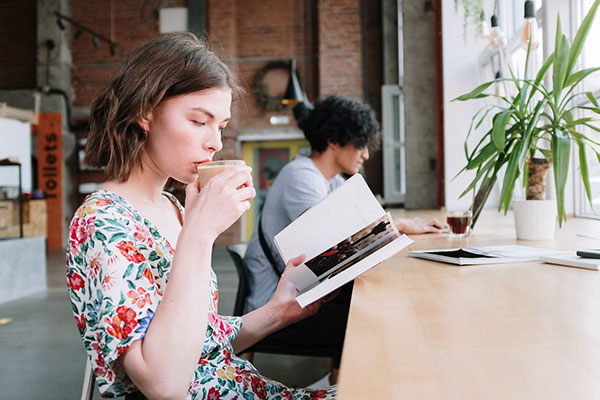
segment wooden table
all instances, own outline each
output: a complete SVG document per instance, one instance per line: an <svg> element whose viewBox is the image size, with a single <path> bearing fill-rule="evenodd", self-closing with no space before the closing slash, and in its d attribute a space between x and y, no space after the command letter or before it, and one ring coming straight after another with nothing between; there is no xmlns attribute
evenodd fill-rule
<svg viewBox="0 0 600 400"><path fill-rule="evenodd" d="M600 272L552 265L538 262L461 267L408 257L406 250L357 278L355 282L339 378L338 399L351 399L600 399ZM558 232L555 241L516 241L513 218L489 210L482 216L470 238L450 241L445 234L412 236L415 241L410 250L504 244L520 244L568 251L578 248L600 248L600 241L574 235L576 233L600 236L600 221L574 218Z"/></svg>

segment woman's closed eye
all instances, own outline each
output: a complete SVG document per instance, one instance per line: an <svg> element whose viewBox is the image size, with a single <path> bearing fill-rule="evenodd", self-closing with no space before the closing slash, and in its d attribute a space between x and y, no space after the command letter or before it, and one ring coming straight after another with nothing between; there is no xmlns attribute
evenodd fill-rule
<svg viewBox="0 0 600 400"><path fill-rule="evenodd" d="M192 123L193 123L198 126L205 126L206 124L207 123L203 121L193 120L192 119Z"/></svg>

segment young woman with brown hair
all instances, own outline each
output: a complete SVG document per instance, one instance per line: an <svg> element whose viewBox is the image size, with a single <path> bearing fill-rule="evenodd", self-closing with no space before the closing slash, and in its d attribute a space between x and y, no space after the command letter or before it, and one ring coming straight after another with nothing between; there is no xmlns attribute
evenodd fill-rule
<svg viewBox="0 0 600 400"><path fill-rule="evenodd" d="M218 293L215 276L210 265L214 240L248 209L248 201L255 196L249 167L232 168L212 178L200 191L196 182L197 166L212 159L213 154L222 148L221 133L229 121L232 98L240 93L238 83L227 67L191 33L168 34L145 44L128 56L117 75L93 103L91 129L86 149L86 164L104 168L108 179L99 190L88 196L75 214L70 226L67 253L67 279L73 312L101 393L108 398L139 391L148 398L182 399L210 398L233 399L294 398L305 399L334 397L334 391L314 391L289 388L261 376L251 364L235 354L285 325L298 321L317 311L319 304L302 310L295 301L296 290L289 282L282 280L271 302L242 317L222 317L217 314ZM175 198L162 190L170 177L186 184L186 212ZM299 257L287 263L290 268L303 260Z"/></svg>

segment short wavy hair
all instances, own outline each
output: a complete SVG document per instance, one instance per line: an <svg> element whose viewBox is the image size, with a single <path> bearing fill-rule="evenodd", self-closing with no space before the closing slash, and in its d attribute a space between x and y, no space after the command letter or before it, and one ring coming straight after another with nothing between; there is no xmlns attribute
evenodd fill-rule
<svg viewBox="0 0 600 400"><path fill-rule="evenodd" d="M361 148L377 142L379 126L370 107L352 99L338 95L332 95L319 100L313 106L303 103L295 107L294 114L298 122L298 126L303 132L313 151L323 153L327 148L329 143L336 144L342 146L351 145L357 148Z"/></svg>
<svg viewBox="0 0 600 400"><path fill-rule="evenodd" d="M84 163L90 167L105 168L105 175L108 180L126 181L134 168L141 166L143 150L149 135L139 125L138 121L167 99L175 96L213 88L229 87L235 98L244 92L237 79L225 64L209 49L207 44L190 32L163 35L142 45L127 56L118 73L94 101L91 110L90 129L86 145Z"/></svg>

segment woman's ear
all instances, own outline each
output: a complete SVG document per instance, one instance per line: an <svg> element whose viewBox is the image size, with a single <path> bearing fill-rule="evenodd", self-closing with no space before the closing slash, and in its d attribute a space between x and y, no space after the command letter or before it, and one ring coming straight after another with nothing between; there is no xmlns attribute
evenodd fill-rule
<svg viewBox="0 0 600 400"><path fill-rule="evenodd" d="M142 129L142 130L146 132L150 131L151 113L150 113L146 115L146 116L138 118L138 124Z"/></svg>

